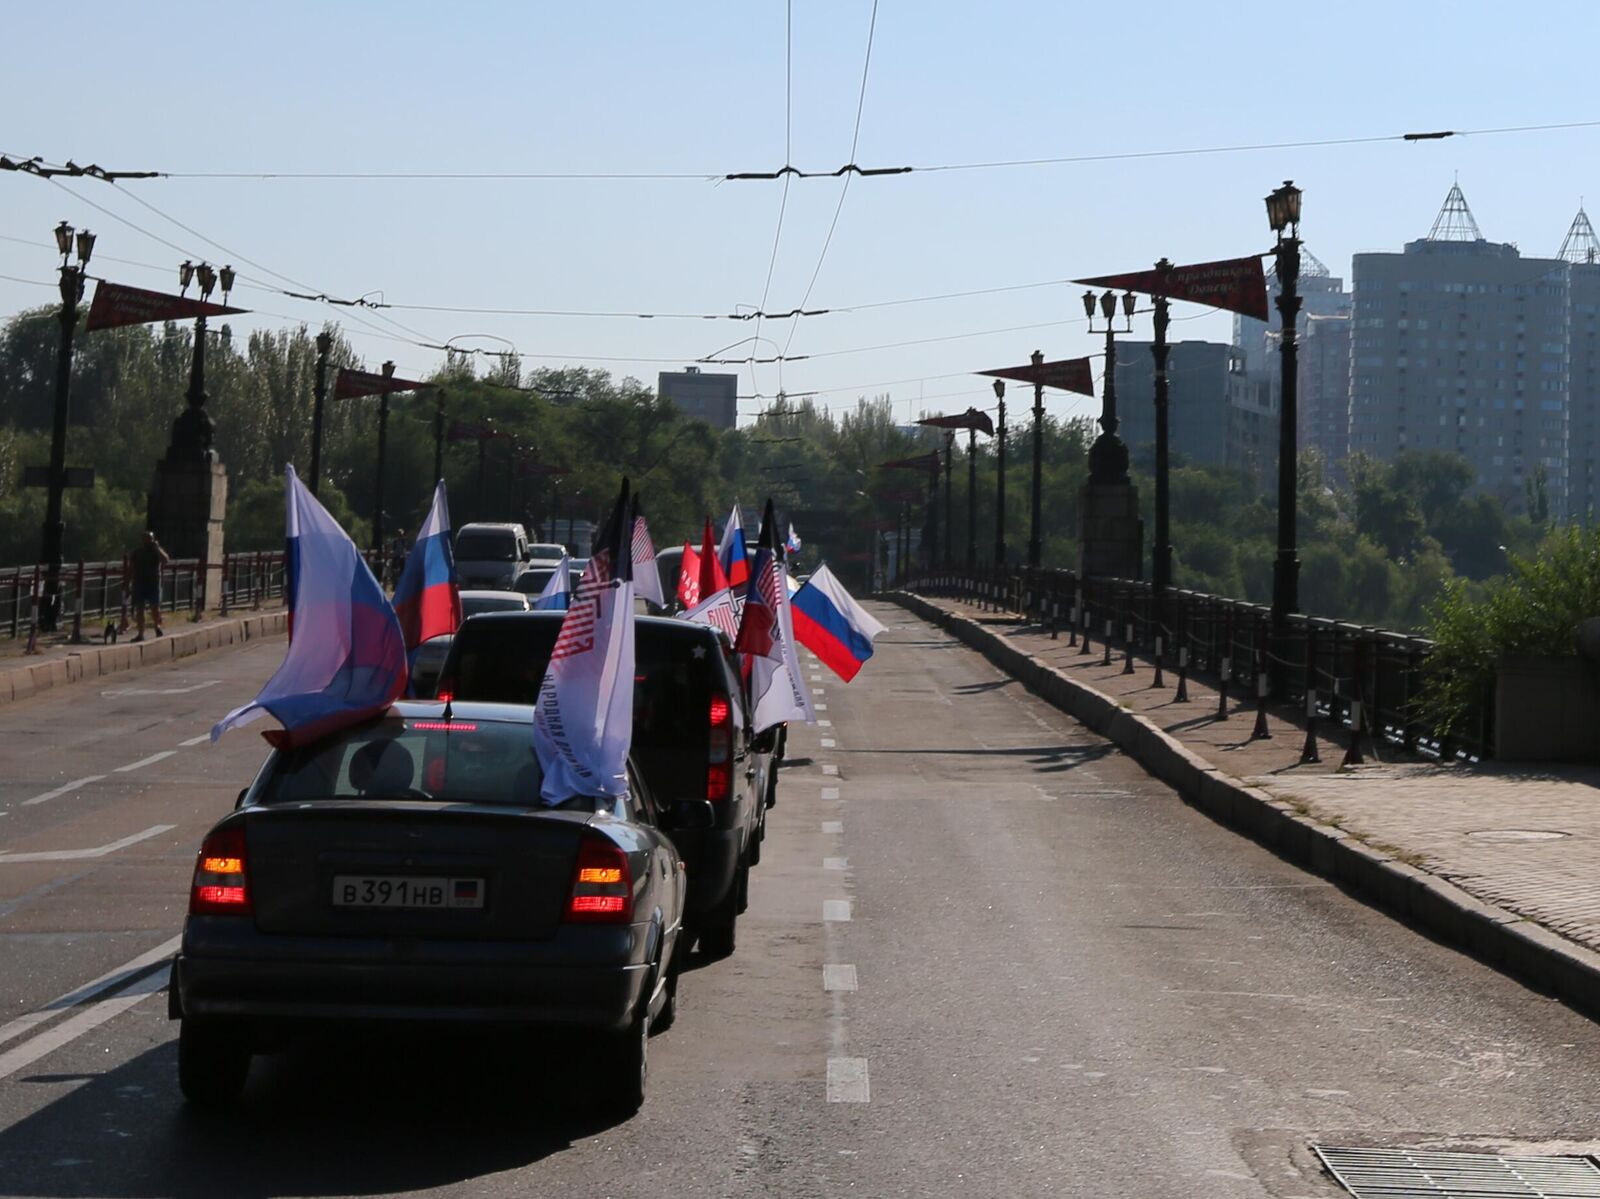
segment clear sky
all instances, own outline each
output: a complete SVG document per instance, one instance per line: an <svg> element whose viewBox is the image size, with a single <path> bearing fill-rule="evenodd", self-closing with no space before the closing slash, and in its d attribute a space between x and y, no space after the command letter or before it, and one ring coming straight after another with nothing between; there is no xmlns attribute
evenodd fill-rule
<svg viewBox="0 0 1600 1199"><path fill-rule="evenodd" d="M872 0L793 0L791 49L782 0L651 3L276 2L8 5L0 104L0 153L172 172L653 172L707 175L778 168L785 161L785 59L792 63L790 161L804 170L831 170L848 161ZM1592 0L1510 8L1481 0L1267 4L1252 0L1085 5L1059 0L880 0L855 160L864 166L925 166L1595 121ZM53 183L0 173L0 274L43 283L53 279L52 227L62 218L99 234L92 272L138 285L173 289L184 256L234 263L243 281L288 287L245 259L331 295L463 307L725 314L762 301L783 192L782 183L679 180L348 180L174 179ZM1271 245L1261 197L1287 177L1305 189L1303 235L1311 250L1347 279L1352 252L1393 249L1426 233L1454 176L1487 237L1553 255L1583 195L1600 198L1600 127L1409 143L1387 142L855 179L809 303L831 308L1145 268L1162 254L1180 262L1239 256ZM794 361L739 369L741 395L814 392L829 406L889 392L901 416L993 400L974 370L1098 351L1082 325L1081 288L1063 285L761 324ZM233 299L273 326L338 318L371 364L393 357L404 376L433 369L443 356L409 343L482 333L510 340L532 365L591 364L645 380L756 333L749 323L388 311L420 338L377 319L240 287ZM780 312L801 303L840 197L837 179L792 181L765 308ZM1173 336L1226 340L1227 318L1180 305ZM0 314L50 300L53 290L0 278ZM89 206L91 201L182 248L182 253ZM1052 412L1086 411L1092 404L1059 397Z"/></svg>

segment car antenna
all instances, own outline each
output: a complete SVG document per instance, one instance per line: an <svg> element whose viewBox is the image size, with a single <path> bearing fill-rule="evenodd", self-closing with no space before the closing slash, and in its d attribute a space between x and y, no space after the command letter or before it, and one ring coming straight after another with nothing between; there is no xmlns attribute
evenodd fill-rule
<svg viewBox="0 0 1600 1199"><path fill-rule="evenodd" d="M453 720L453 694L447 694L445 701L445 706L442 714L442 718L445 722L449 722Z"/></svg>

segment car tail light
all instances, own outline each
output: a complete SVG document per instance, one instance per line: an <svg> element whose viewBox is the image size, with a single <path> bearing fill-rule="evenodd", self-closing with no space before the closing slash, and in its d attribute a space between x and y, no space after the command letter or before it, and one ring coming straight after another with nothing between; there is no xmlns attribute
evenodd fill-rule
<svg viewBox="0 0 1600 1199"><path fill-rule="evenodd" d="M724 694L714 693L710 698L708 709L709 731L709 750L706 786L706 798L715 801L728 799L731 793L734 731L730 698Z"/></svg>
<svg viewBox="0 0 1600 1199"><path fill-rule="evenodd" d="M189 910L190 915L251 915L253 908L247 877L245 832L242 825L232 825L212 832L206 838L198 854L192 883Z"/></svg>
<svg viewBox="0 0 1600 1199"><path fill-rule="evenodd" d="M633 881L627 854L608 839L590 833L580 841L572 889L566 915L568 922L603 923L628 923L632 920L633 900Z"/></svg>

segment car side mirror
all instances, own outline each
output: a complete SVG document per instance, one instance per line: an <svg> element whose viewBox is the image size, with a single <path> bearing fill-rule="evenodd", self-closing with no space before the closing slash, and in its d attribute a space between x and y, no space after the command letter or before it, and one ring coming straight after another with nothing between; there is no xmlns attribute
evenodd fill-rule
<svg viewBox="0 0 1600 1199"><path fill-rule="evenodd" d="M236 798L236 806L237 806L243 803L249 791L249 787L247 787L240 790Z"/></svg>
<svg viewBox="0 0 1600 1199"><path fill-rule="evenodd" d="M777 730L775 726L766 729L754 736L751 741L751 750L758 753L771 753L775 751L776 747Z"/></svg>
<svg viewBox="0 0 1600 1199"><path fill-rule="evenodd" d="M709 800L682 799L674 802L662 812L663 826L670 830L703 830L713 828L715 824L715 809Z"/></svg>

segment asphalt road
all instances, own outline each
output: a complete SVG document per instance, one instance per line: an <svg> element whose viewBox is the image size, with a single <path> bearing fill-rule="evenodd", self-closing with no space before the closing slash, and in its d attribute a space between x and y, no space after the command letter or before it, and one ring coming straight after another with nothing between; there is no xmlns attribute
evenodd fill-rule
<svg viewBox="0 0 1600 1199"><path fill-rule="evenodd" d="M182 1107L159 974L67 1009L28 1016L67 991L160 946L177 932L196 837L246 780L262 753L253 731L179 748L252 691L278 659L272 644L0 710L0 1040L0 1193L37 1195L610 1195L1304 1197L1342 1194L1314 1166L1308 1143L1588 1148L1600 1085L1600 1038L1593 1023L1366 907L1193 812L1126 760L932 628L888 607L878 655L849 687L818 670L825 726L796 730L736 956L684 976L678 1025L652 1042L652 1093L639 1116L615 1127L573 1117L571 1070L531 1044L386 1042L317 1046L258 1063L241 1113L200 1119ZM15 856L105 847L162 824L173 827L91 858L20 860ZM24 802L92 775L106 775L36 804ZM173 755L128 771L115 770L171 748Z"/></svg>

